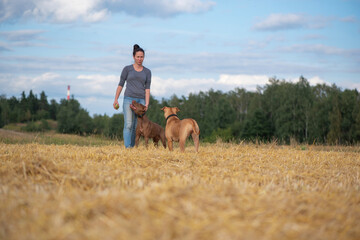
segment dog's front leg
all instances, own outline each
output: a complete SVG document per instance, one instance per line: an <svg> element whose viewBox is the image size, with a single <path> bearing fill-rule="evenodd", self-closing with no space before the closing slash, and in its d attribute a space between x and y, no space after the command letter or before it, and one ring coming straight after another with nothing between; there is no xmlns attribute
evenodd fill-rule
<svg viewBox="0 0 360 240"><path fill-rule="evenodd" d="M170 151L173 151L173 142L170 140L168 140L168 147Z"/></svg>
<svg viewBox="0 0 360 240"><path fill-rule="evenodd" d="M154 146L157 147L158 147L158 143L159 139L157 138L153 138Z"/></svg>
<svg viewBox="0 0 360 240"><path fill-rule="evenodd" d="M136 134L135 142L135 146L138 147L140 136L140 134Z"/></svg>
<svg viewBox="0 0 360 240"><path fill-rule="evenodd" d="M145 137L145 143L146 149L148 147L148 143L149 139L148 137Z"/></svg>

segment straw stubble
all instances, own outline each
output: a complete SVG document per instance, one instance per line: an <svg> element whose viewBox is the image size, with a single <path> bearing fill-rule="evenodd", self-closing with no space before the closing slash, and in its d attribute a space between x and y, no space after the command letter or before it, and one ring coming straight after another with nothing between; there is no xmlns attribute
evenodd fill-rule
<svg viewBox="0 0 360 240"><path fill-rule="evenodd" d="M218 144L202 146L198 154L189 146L184 154L176 149L173 153L161 148L145 147L128 150L121 146L84 147L71 145L0 144L0 239L307 239L360 239L360 154L355 151L328 151L310 148L303 150L290 146Z"/></svg>

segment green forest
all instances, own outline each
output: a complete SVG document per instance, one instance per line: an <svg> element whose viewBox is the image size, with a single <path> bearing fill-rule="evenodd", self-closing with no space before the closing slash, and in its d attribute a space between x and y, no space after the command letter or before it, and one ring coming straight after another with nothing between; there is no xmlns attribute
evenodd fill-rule
<svg viewBox="0 0 360 240"><path fill-rule="evenodd" d="M165 120L161 108L165 106L178 107L181 111L177 114L181 118L192 118L197 121L201 131L201 140L207 142L214 142L220 139L225 142L255 141L266 142L276 142L282 144L288 144L292 142L308 144L341 144L345 145L356 144L360 142L360 96L357 90L342 89L334 85L319 84L315 86L311 86L306 78L301 76L296 84L275 78L271 78L265 86L260 87L254 92L239 88L226 92L211 90L187 96L180 96L174 95L168 99L157 100L151 96L150 105L147 114L150 120L165 127ZM70 100L62 99L59 103L54 100L48 101L45 92L41 92L39 97L31 91L26 95L23 91L19 99L15 97L7 98L3 94L0 98L0 127L13 123L24 123L23 131L46 131L51 129L47 120L53 120L57 122L56 131L60 133L73 133L81 135L99 135L111 138L122 139L123 119L122 114L115 114L111 117L106 115L95 115L91 117L86 109L82 108L77 100L73 96Z"/></svg>

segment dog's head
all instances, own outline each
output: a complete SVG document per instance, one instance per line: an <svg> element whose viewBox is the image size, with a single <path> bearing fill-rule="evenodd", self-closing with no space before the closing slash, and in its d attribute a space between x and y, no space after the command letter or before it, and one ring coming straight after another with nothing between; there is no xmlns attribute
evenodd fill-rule
<svg viewBox="0 0 360 240"><path fill-rule="evenodd" d="M172 114L175 114L180 111L180 109L176 107L168 107L165 106L160 110L164 111L164 117L166 118Z"/></svg>
<svg viewBox="0 0 360 240"><path fill-rule="evenodd" d="M136 114L140 116L144 115L146 112L146 107L143 105L133 100L132 103L131 105L130 103L130 107L135 113Z"/></svg>

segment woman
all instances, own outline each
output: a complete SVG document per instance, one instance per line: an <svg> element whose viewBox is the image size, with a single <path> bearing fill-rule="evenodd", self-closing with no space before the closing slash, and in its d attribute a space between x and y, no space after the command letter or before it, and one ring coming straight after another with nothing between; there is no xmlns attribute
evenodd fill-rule
<svg viewBox="0 0 360 240"><path fill-rule="evenodd" d="M134 63L131 65L125 66L121 74L119 83L117 88L114 102L112 106L116 109L116 105L118 105L118 99L126 81L126 87L124 95L123 107L124 119L124 127L123 132L124 144L126 148L132 148L135 144L136 128L137 122L137 118L132 110L130 106L133 100L146 106L146 111L149 105L150 95L151 73L149 69L143 66L143 62L145 53L143 49L139 47L136 43L133 48L133 55Z"/></svg>

